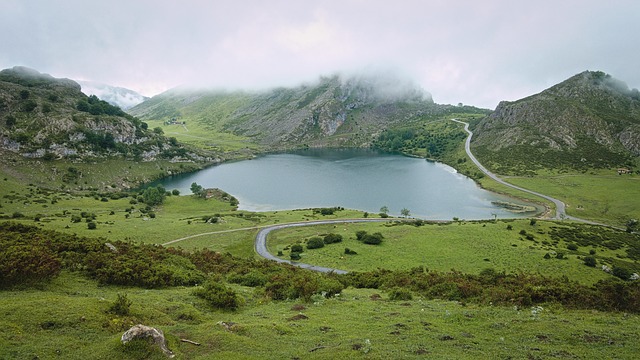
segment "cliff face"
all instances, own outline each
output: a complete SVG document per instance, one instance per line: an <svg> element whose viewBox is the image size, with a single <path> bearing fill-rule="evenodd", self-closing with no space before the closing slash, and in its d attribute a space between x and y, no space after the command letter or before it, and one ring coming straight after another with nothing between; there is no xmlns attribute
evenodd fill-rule
<svg viewBox="0 0 640 360"><path fill-rule="evenodd" d="M122 156L143 160L152 160L159 157L190 159L191 155L179 145L146 128L146 124L94 96L89 97L82 93L80 84L68 79L58 79L25 67L16 67L0 71L0 150L18 153L25 157L55 159L61 157L79 159L87 157Z"/></svg>
<svg viewBox="0 0 640 360"><path fill-rule="evenodd" d="M206 90L185 90L175 89L159 95L129 110L131 114L146 120L169 120L174 117L188 121L198 121L214 131L228 132L248 137L260 144L271 147L284 147L305 144L311 146L366 146L384 129L395 124L410 122L428 116L443 114L457 107L435 104L430 95L410 83L388 77L347 77L334 76L322 78L317 83L291 88L279 88L256 93L240 92L226 92Z"/></svg>
<svg viewBox="0 0 640 360"><path fill-rule="evenodd" d="M516 156L526 156L539 166L550 167L574 167L581 164L599 167L607 167L624 165L640 155L640 92L636 89L630 90L627 85L601 72L586 71L577 75L538 94L513 102L501 102L494 112L477 124L473 145L483 157L494 162L495 153L506 158Z"/></svg>

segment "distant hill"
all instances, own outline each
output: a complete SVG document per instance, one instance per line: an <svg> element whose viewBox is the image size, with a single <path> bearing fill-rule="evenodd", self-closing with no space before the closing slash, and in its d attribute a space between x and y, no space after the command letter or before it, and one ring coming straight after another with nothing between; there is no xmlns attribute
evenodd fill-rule
<svg viewBox="0 0 640 360"><path fill-rule="evenodd" d="M58 79L26 67L15 67L0 71L0 151L8 151L29 158L41 158L47 160L53 160L61 158L77 160L92 159L109 156L116 156L138 160L171 159L177 161L201 160L200 156L185 148L173 139L167 139L162 136L161 131L147 129L147 124L95 96L88 96L83 93L79 84L69 79Z"/></svg>
<svg viewBox="0 0 640 360"><path fill-rule="evenodd" d="M82 88L82 92L88 95L94 95L102 100L106 101L112 105L117 106L124 110L126 110L143 102L149 98L138 93L132 90L120 87L116 87L96 82L86 81L78 81Z"/></svg>
<svg viewBox="0 0 640 360"><path fill-rule="evenodd" d="M476 108L434 104L430 94L410 82L400 80L391 76L345 76L322 77L318 82L291 88L278 88L260 92L229 92L210 90L173 89L150 99L131 109L129 113L144 120L164 120L179 119L200 122L213 131L226 132L251 138L255 142L271 148L310 146L367 146L385 129L395 126L406 125L437 116L458 111L478 111Z"/></svg>
<svg viewBox="0 0 640 360"><path fill-rule="evenodd" d="M640 153L640 92L636 89L630 90L626 84L602 72L585 71L538 94L513 102L501 102L494 112L476 124L472 146L481 161L497 172L507 174L518 174L529 173L541 168L558 168L577 169L623 167L636 167Z"/></svg>

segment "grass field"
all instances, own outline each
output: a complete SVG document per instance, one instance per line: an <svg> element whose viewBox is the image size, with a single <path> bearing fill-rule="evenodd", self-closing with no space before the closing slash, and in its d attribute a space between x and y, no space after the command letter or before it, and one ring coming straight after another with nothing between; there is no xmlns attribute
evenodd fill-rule
<svg viewBox="0 0 640 360"><path fill-rule="evenodd" d="M298 243L303 244L312 237L335 233L343 236L343 242L327 245L320 249L304 250L301 262L351 271L371 271L379 268L390 269L407 269L418 266L424 266L430 270L447 271L454 269L461 272L478 274L481 270L489 268L510 273L537 273L552 277L564 276L584 284L591 284L611 276L599 268L585 266L581 257L590 256L590 250L595 250L595 257L603 264L610 266L615 263L624 261L625 265L638 271L638 263L626 257L625 248L614 250L599 246L580 247L576 250L567 250L568 242L554 240L549 234L552 227L565 227L557 222L539 221L532 225L526 220L491 222L472 222L441 224L429 224L418 227L407 225L390 226L384 223L327 225L279 230L271 233L268 240L268 248L273 255L282 250L283 258L289 258L289 246ZM368 245L356 240L355 233L362 230L372 233L380 232L385 238L381 245ZM345 247L355 251L358 255L345 255ZM565 259L556 259L556 253L565 253ZM553 255L551 259L544 259L546 253ZM513 230L506 230L510 224ZM520 234L523 229L527 235Z"/></svg>
<svg viewBox="0 0 640 360"><path fill-rule="evenodd" d="M74 273L64 273L51 283L40 288L0 292L0 307L4 310L0 322L0 347L4 359L167 359L160 351L143 341L135 341L124 346L120 342L121 334L132 325L142 323L159 328L168 340L168 347L181 359L334 359L349 358L380 359L401 358L416 359L428 357L446 359L509 358L513 359L556 358L635 359L639 352L640 320L637 315L570 310L547 306L537 308L483 307L455 302L422 300L390 301L383 292L378 300L377 291L362 289L347 289L338 296L328 299L317 296L309 304L292 301L262 302L262 297L251 288L235 287L247 303L236 312L225 312L211 309L188 288L181 287L157 290L110 286L101 286ZM125 294L132 302L130 315L120 316L106 312L119 294ZM228 330L219 322L236 323ZM179 340L186 339L202 344L196 346Z"/></svg>
<svg viewBox="0 0 640 360"><path fill-rule="evenodd" d="M199 121L190 119L184 119L188 123L184 125L178 124L166 125L163 121L157 120L147 120L149 127L154 128L158 127L162 128L166 137L175 137L178 141L206 150L218 151L223 153L244 152L250 153L260 151L262 148L247 138L224 132L213 131Z"/></svg>
<svg viewBox="0 0 640 360"><path fill-rule="evenodd" d="M599 171L595 174L546 174L533 177L510 177L506 180L516 185L537 191L563 200L567 206L567 211L569 215L623 227L631 219L640 219L640 202L633 199L640 199L640 177L636 175L617 175L614 170Z"/></svg>

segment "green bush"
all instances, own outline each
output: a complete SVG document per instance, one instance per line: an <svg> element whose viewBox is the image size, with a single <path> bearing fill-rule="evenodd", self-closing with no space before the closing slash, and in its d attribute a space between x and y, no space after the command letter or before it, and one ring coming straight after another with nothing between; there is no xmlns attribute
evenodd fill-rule
<svg viewBox="0 0 640 360"><path fill-rule="evenodd" d="M343 238L342 235L331 233L329 234L327 234L324 238L324 243L327 244L337 243L342 242Z"/></svg>
<svg viewBox="0 0 640 360"><path fill-rule="evenodd" d="M301 259L301 257L300 253L296 252L291 252L290 255L290 259L296 261Z"/></svg>
<svg viewBox="0 0 640 360"><path fill-rule="evenodd" d="M291 246L291 252L294 253L301 253L303 252L303 248L302 245L299 244L295 244Z"/></svg>
<svg viewBox="0 0 640 360"><path fill-rule="evenodd" d="M612 271L612 274L617 277L624 280L629 280L632 274L632 272L628 269L623 267L617 266L615 266Z"/></svg>
<svg viewBox="0 0 640 360"><path fill-rule="evenodd" d="M267 275L258 270L254 269L247 273L242 275L238 274L233 274L228 277L228 281L232 283L236 283L245 286L253 287L264 286L267 281Z"/></svg>
<svg viewBox="0 0 640 360"><path fill-rule="evenodd" d="M389 293L389 299L392 300L400 300L404 301L411 300L413 299L412 292L404 288L393 288Z"/></svg>
<svg viewBox="0 0 640 360"><path fill-rule="evenodd" d="M118 293L117 298L111 306L109 307L108 312L111 313L122 316L127 316L130 312L130 306L132 305L132 301L129 300L126 294L122 294Z"/></svg>
<svg viewBox="0 0 640 360"><path fill-rule="evenodd" d="M307 249L316 249L324 247L325 243L322 238L318 237L313 237L309 239L307 243Z"/></svg>
<svg viewBox="0 0 640 360"><path fill-rule="evenodd" d="M578 246L575 244L571 243L567 245L567 249L569 250L574 251L578 250Z"/></svg>
<svg viewBox="0 0 640 360"><path fill-rule="evenodd" d="M351 255L356 255L357 253L357 252L352 250L348 248L345 248L344 253L344 254Z"/></svg>
<svg viewBox="0 0 640 360"><path fill-rule="evenodd" d="M589 266L590 267L595 267L596 265L596 260L594 257L590 256L583 258L583 260L585 265Z"/></svg>
<svg viewBox="0 0 640 360"><path fill-rule="evenodd" d="M366 244L373 245L377 245L381 243L384 237L381 233L377 232L378 233L371 234L367 234L363 237L362 241Z"/></svg>
<svg viewBox="0 0 640 360"><path fill-rule="evenodd" d="M207 301L208 304L213 307L226 310L235 310L239 308L242 302L241 298L237 294L234 290L227 286L218 279L214 278L209 278L203 285L196 288L193 292L193 294Z"/></svg>

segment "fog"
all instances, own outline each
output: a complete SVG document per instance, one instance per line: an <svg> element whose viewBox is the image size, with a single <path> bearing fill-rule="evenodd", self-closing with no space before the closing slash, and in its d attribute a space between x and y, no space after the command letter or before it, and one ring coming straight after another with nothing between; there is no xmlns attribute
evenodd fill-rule
<svg viewBox="0 0 640 360"><path fill-rule="evenodd" d="M493 109L501 100L515 100L540 91L584 70L601 70L625 82L632 88L640 87L640 74L634 65L640 63L640 47L634 43L634 34L640 33L640 2L629 0L609 2L583 0L521 2L497 0L474 2L456 0L440 1L402 0L398 1L320 0L311 2L287 0L261 1L165 1L3 0L0 6L0 69L23 65L59 77L93 81L128 88L150 96L180 85L256 90L279 86L294 86L336 73L357 75L370 70L388 69L431 94L437 103L466 104ZM407 88L392 82L383 85L395 91Z"/></svg>

